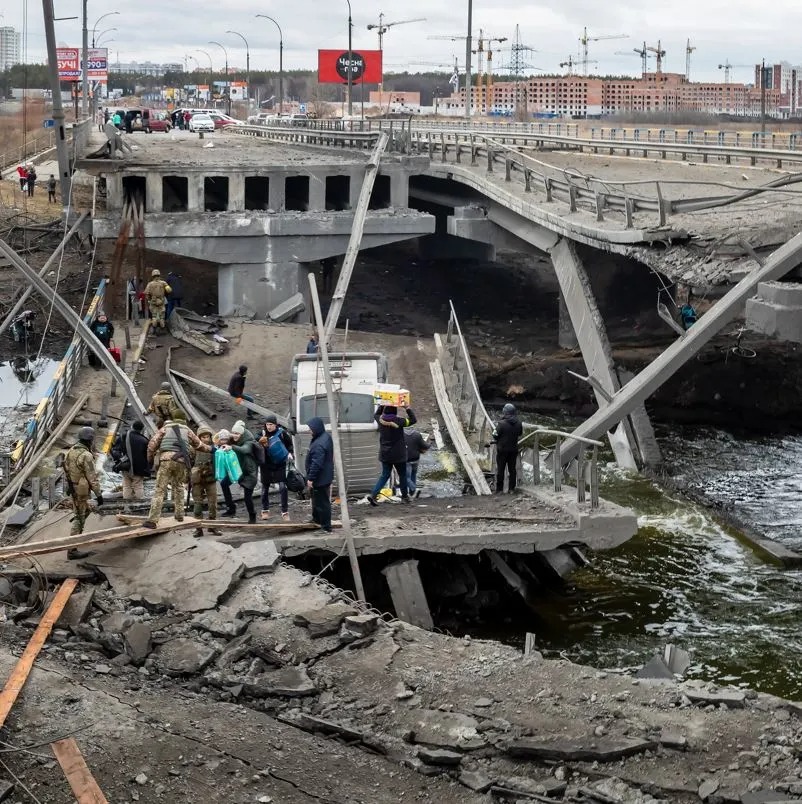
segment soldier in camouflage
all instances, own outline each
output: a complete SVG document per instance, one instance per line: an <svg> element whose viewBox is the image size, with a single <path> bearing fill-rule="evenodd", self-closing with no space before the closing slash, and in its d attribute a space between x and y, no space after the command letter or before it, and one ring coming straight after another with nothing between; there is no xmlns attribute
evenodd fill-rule
<svg viewBox="0 0 802 804"><path fill-rule="evenodd" d="M151 280L147 285L145 289L145 294L151 316L154 333L158 335L165 332L165 309L167 301L167 297L171 290L170 286L161 278L161 274L158 269L154 269L151 274Z"/></svg>
<svg viewBox="0 0 802 804"><path fill-rule="evenodd" d="M90 510L89 504L90 492L95 494L99 505L103 505L102 493L95 467L95 460L92 448L95 433L91 427L84 427L79 430L78 440L65 454L64 470L69 492L72 498L74 513L70 534L77 535L82 533ZM68 558L74 560L87 557L90 553L73 548L68 551Z"/></svg>
<svg viewBox="0 0 802 804"><path fill-rule="evenodd" d="M191 472L192 492L194 503L194 517L202 519L204 501L208 502L208 518L211 522L217 519L217 503L218 493L215 475L213 437L213 430L205 425L198 428L197 433L200 440L208 446L212 446L212 452L197 452ZM202 537L203 529L198 527L194 533L194 537ZM216 528L209 528L209 532L219 536L222 532Z"/></svg>
<svg viewBox="0 0 802 804"><path fill-rule="evenodd" d="M161 428L167 420L171 418L173 412L178 408L175 399L172 394L169 382L163 382L159 391L152 398L149 406L147 412L154 414L157 420L157 428Z"/></svg>

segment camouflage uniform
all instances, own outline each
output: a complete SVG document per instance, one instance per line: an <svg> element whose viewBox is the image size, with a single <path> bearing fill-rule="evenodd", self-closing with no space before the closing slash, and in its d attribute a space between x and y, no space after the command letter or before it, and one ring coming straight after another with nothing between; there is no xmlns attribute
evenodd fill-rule
<svg viewBox="0 0 802 804"><path fill-rule="evenodd" d="M148 461L152 463L158 451L160 459L153 499L147 520L155 524L161 515L163 504L167 492L171 487L175 513L175 518L179 521L183 520L186 495L186 486L189 468L179 447L178 437L173 429L178 428L190 456L193 449L199 452L211 452L211 446L204 445L183 421L168 420L160 430L153 436L148 446Z"/></svg>
<svg viewBox="0 0 802 804"><path fill-rule="evenodd" d="M74 510L70 534L75 535L82 533L87 518L90 512L89 501L90 492L100 497L101 490L94 463L94 457L90 449L83 442L78 442L69 449L65 456L64 471L70 482L70 492L72 497Z"/></svg>
<svg viewBox="0 0 802 804"><path fill-rule="evenodd" d="M165 281L160 278L153 278L147 285L145 289L145 294L152 319L153 326L159 328L165 328L165 316L166 298L169 291L169 286Z"/></svg>
<svg viewBox="0 0 802 804"><path fill-rule="evenodd" d="M202 518L204 499L208 504L208 520L217 520L217 504L218 494L212 453L198 452L191 474L192 482L192 494L194 502L194 508L193 513L196 518Z"/></svg>
<svg viewBox="0 0 802 804"><path fill-rule="evenodd" d="M164 390L159 390L152 398L149 406L146 412L153 413L157 418L157 425L160 427L169 419L177 406L176 402L172 394L168 391Z"/></svg>

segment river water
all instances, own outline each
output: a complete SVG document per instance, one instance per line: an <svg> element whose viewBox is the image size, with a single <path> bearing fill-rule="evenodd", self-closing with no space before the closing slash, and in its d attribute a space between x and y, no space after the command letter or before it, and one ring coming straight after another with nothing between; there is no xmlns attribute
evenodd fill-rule
<svg viewBox="0 0 802 804"><path fill-rule="evenodd" d="M668 469L677 483L704 493L711 502L711 507L697 505L647 479L627 475L610 466L603 472L602 495L635 511L640 519L637 536L616 550L595 555L592 565L572 574L566 595L550 599L538 628L538 644L549 656L559 652L574 660L600 667L626 667L640 665L669 641L691 651L693 665L688 675L752 688L802 700L802 572L781 569L760 559L739 536L738 530L721 524L714 512L720 507L757 531L802 550L802 477L802 436L755 439L711 428L670 428L659 434Z"/></svg>

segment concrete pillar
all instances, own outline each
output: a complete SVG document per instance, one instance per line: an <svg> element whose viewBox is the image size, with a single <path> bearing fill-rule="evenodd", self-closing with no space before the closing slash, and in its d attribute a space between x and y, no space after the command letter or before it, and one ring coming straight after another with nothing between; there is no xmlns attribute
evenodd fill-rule
<svg viewBox="0 0 802 804"><path fill-rule="evenodd" d="M551 257L568 313L582 353L588 375L595 378L605 392L594 389L599 409L604 407L620 386L613 362L611 349L602 317L595 300L588 276L573 243L562 237L550 251ZM637 469L633 452L637 449L626 436L626 428L620 425L610 439L618 464L624 468Z"/></svg>
<svg viewBox="0 0 802 804"><path fill-rule="evenodd" d="M244 174L237 172L233 172L229 174L228 212L239 212L245 210L245 178Z"/></svg>
<svg viewBox="0 0 802 804"><path fill-rule="evenodd" d="M187 208L189 212L204 211L204 176L197 173L189 173L187 177L188 181L188 201Z"/></svg>
<svg viewBox="0 0 802 804"><path fill-rule="evenodd" d="M306 283L306 271L299 271L299 263L292 261L277 263L241 263L220 265L218 272L218 311L220 315L234 315L238 313L254 313L261 319L273 308L299 291L301 279Z"/></svg>
<svg viewBox="0 0 802 804"><path fill-rule="evenodd" d="M106 206L109 211L120 211L122 208L123 195L122 188L122 176L119 174L107 174L106 179L106 187L107 193Z"/></svg>
<svg viewBox="0 0 802 804"><path fill-rule="evenodd" d="M313 212L325 210L325 198L326 192L325 175L314 173L309 176L309 211Z"/></svg>
<svg viewBox="0 0 802 804"><path fill-rule="evenodd" d="M350 177L349 208L354 209L356 208L364 179L364 170L350 171Z"/></svg>
<svg viewBox="0 0 802 804"><path fill-rule="evenodd" d="M433 623L425 593L418 569L418 561L414 559L408 559L393 563L381 571L386 578L397 617L401 620L428 630L433 630Z"/></svg>
<svg viewBox="0 0 802 804"><path fill-rule="evenodd" d="M269 209L275 212L284 211L286 194L285 189L285 175L282 173L270 174L269 187L269 199L268 201Z"/></svg>
<svg viewBox="0 0 802 804"><path fill-rule="evenodd" d="M150 172L146 176L146 212L162 212L163 208L162 203L163 198L162 185L162 179L161 175Z"/></svg>
<svg viewBox="0 0 802 804"><path fill-rule="evenodd" d="M577 349L579 345L562 292L558 293L558 344L560 348L573 351Z"/></svg>
<svg viewBox="0 0 802 804"><path fill-rule="evenodd" d="M409 207L409 175L405 172L391 174L391 207L398 209Z"/></svg>

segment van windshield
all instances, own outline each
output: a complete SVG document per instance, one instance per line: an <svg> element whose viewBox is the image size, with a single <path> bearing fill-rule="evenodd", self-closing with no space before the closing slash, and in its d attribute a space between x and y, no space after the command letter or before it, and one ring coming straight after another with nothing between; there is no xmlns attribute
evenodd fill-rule
<svg viewBox="0 0 802 804"><path fill-rule="evenodd" d="M338 406L338 419L340 424L364 424L373 422L375 409L372 394L364 394L341 392L335 392L335 396ZM321 418L326 424L330 423L330 418L326 394L314 396L305 396L300 399L299 407L298 424L305 424L312 418L316 416Z"/></svg>

